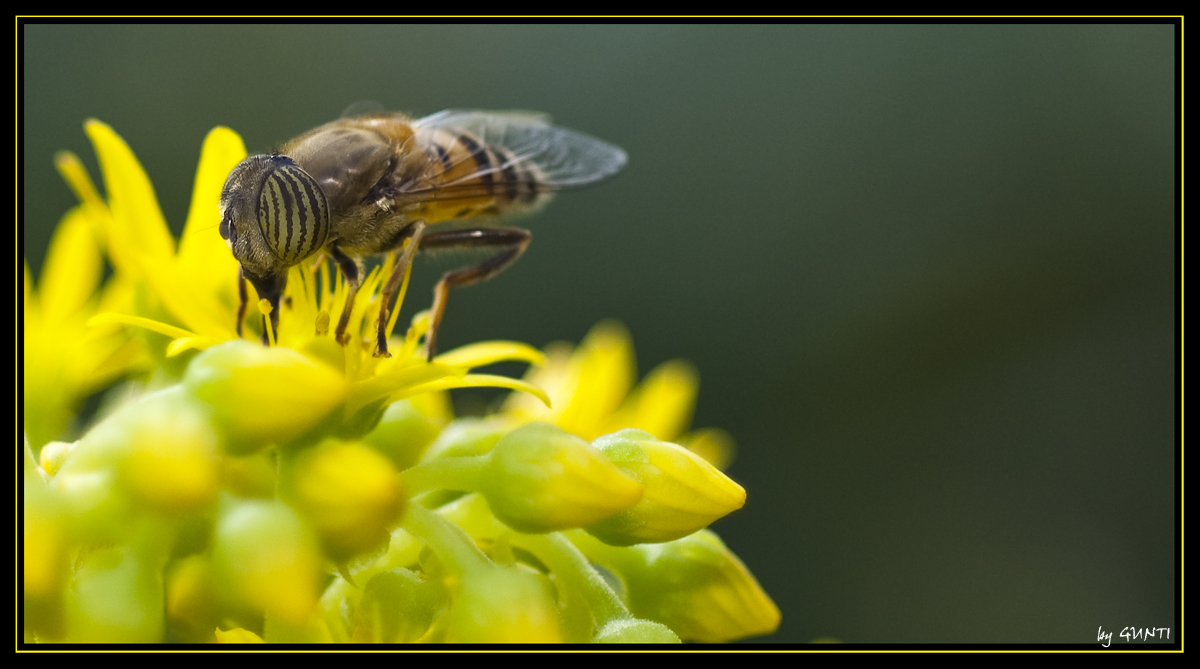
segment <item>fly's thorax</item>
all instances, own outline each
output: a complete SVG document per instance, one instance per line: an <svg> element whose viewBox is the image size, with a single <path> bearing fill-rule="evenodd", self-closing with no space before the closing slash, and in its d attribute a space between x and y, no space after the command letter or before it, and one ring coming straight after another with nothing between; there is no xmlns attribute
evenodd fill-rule
<svg viewBox="0 0 1200 669"><path fill-rule="evenodd" d="M221 198L222 221L220 231L248 276L267 276L277 274L320 250L330 236L331 221L329 207L324 193L315 180L289 157L277 154L252 156L237 166L228 177Z"/></svg>

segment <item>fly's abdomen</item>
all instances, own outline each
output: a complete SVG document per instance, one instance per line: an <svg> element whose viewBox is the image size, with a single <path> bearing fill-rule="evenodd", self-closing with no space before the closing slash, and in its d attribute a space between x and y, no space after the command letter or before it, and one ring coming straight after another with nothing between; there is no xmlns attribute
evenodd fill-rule
<svg viewBox="0 0 1200 669"><path fill-rule="evenodd" d="M428 193L415 213L429 223L480 216L492 216L525 211L538 207L550 199L550 191L544 187L541 173L536 164L498 144L490 144L470 133L440 128L429 128L422 131L428 161L426 175Z"/></svg>

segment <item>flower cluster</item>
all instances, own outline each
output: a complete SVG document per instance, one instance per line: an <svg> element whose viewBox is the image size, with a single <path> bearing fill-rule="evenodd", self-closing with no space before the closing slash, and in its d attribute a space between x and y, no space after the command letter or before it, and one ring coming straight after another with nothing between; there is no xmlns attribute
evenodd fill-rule
<svg viewBox="0 0 1200 669"><path fill-rule="evenodd" d="M36 286L26 266L24 316L23 632L26 642L407 642L494 643L723 641L772 632L780 613L746 568L706 526L743 505L746 493L716 466L728 461L732 440L716 429L687 433L696 389L695 371L679 361L659 367L635 390L630 338L617 324L600 324L577 349L551 347L546 353L512 342L483 342L447 352L427 362L420 347L429 322L422 313L392 344L392 358L375 358L370 349L386 263L363 279L345 346L337 345L327 325L347 297L325 262L293 269L272 347L235 338L236 265L216 233L216 199L225 175L246 153L235 133L218 127L204 143L191 211L178 245L167 230L148 180L125 143L103 123L86 125L104 171L107 199L100 196L76 158L61 155L57 163L83 203L62 220ZM454 419L445 391L480 385L514 390L502 409L486 418ZM121 379L100 419L76 441L60 441L84 397ZM525 380L473 372L501 360L534 364ZM113 268L111 279L99 281L105 258Z"/></svg>

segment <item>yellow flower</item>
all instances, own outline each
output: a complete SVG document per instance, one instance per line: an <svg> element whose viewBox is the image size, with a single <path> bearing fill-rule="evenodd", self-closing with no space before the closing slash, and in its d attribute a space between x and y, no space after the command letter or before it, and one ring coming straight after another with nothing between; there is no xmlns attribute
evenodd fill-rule
<svg viewBox="0 0 1200 669"><path fill-rule="evenodd" d="M188 217L178 246L171 236L149 180L129 146L108 126L92 119L84 127L97 152L109 198L105 202L76 158L65 153L58 158L60 169L81 200L91 226L104 241L114 270L114 282L137 295L91 317L88 324L108 333L115 322L139 327L171 337L165 353L170 358L192 349L205 349L237 337L237 263L217 231L219 220L217 202L227 174L247 155L241 138L229 128L215 127L204 140ZM378 416L372 411L400 398L457 387L498 386L530 392L547 402L546 395L531 384L514 379L469 373L469 369L508 359L540 364L543 355L527 345L509 342L485 342L446 352L427 365L416 349L428 326L428 318L419 314L391 358L375 358L370 331L381 306L378 291L391 269L391 258L366 276L357 296L363 308L356 308L348 331L355 335L346 347L336 345L328 327L329 313L339 313L347 295L343 282L334 282L328 261L293 267L280 317L280 333L270 333L280 346L295 349L311 360L321 360L342 373L343 380L331 383L329 391L339 405L344 384L344 417L347 421L359 415L368 422ZM261 417L267 414L252 395L287 390L283 381L269 385L233 384L224 389L247 393L243 403L225 402L235 410ZM76 344L61 337L58 346L69 350ZM35 304L28 279L26 305ZM51 280L70 272L53 270ZM87 269L99 261L76 262ZM397 300L402 302L406 280ZM393 309L392 326L400 308ZM251 325L263 319L251 316Z"/></svg>
<svg viewBox="0 0 1200 669"><path fill-rule="evenodd" d="M668 361L654 368L635 389L636 367L631 337L625 327L616 321L603 321L592 328L579 346L574 348L564 342L547 346L545 364L530 370L525 380L545 390L551 401L547 407L515 392L505 403L503 413L515 423L549 422L588 440L626 428L645 430L660 440L680 444L699 454L719 469L724 469L732 462L734 445L731 435L722 430L711 428L689 432L698 388L698 375L691 363L681 360Z"/></svg>
<svg viewBox="0 0 1200 669"><path fill-rule="evenodd" d="M130 339L116 326L90 328L85 324L97 310L120 308L132 299L129 282L111 280L101 287L100 280L103 261L98 236L98 222L87 204L71 210L61 221L52 240L36 287L27 264L24 269L23 330L23 414L25 430L33 446L37 449L62 433L84 398L131 370L144 366L146 355L141 343Z"/></svg>
<svg viewBox="0 0 1200 669"><path fill-rule="evenodd" d="M391 258L363 278L343 346L332 338L330 313L340 313L349 293L326 258L292 268L275 332L261 307L246 319L247 329L265 328L270 346L237 338L238 265L219 236L216 202L227 174L246 154L238 135L218 127L205 139L188 219L178 244L168 230L148 179L125 141L104 124L90 120L85 127L99 157L108 199L103 199L75 157L61 154L58 166L83 203L64 218L37 286L25 270L27 440L24 444L24 637L27 641L102 642L208 641L285 643L346 641L667 643L684 638L723 640L773 630L779 615L742 565L711 533L693 531L741 505L745 492L703 459L666 439L723 457L730 439L718 430L687 434L696 392L696 373L686 362L666 362L635 389L632 347L621 326L601 323L577 350L552 349L549 368L520 380L471 372L501 360L544 364L544 354L520 342L486 342L460 347L427 362L420 347L429 319L422 313L391 344L392 358L373 356L381 283L391 272ZM145 370L156 388L116 407L76 442L55 441L83 396L124 375ZM454 421L443 390L478 385L516 389L505 415ZM688 537L651 547L613 548L574 527L622 544ZM409 279L404 277L387 331L391 332ZM103 287L98 280L105 257L114 271Z"/></svg>

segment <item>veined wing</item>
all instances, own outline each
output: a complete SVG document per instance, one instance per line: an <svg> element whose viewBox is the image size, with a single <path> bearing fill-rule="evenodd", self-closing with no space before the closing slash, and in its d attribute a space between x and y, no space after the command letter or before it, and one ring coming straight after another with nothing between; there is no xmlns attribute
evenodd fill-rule
<svg viewBox="0 0 1200 669"><path fill-rule="evenodd" d="M522 180L533 181L534 191L541 192L583 186L599 181L618 172L628 160L625 152L618 147L585 134L549 123L547 116L529 112L491 112L460 110L446 110L414 122L417 145L432 156L436 156L434 177L443 177L438 198L479 196L483 182L515 184ZM462 195L451 193L461 187Z"/></svg>

